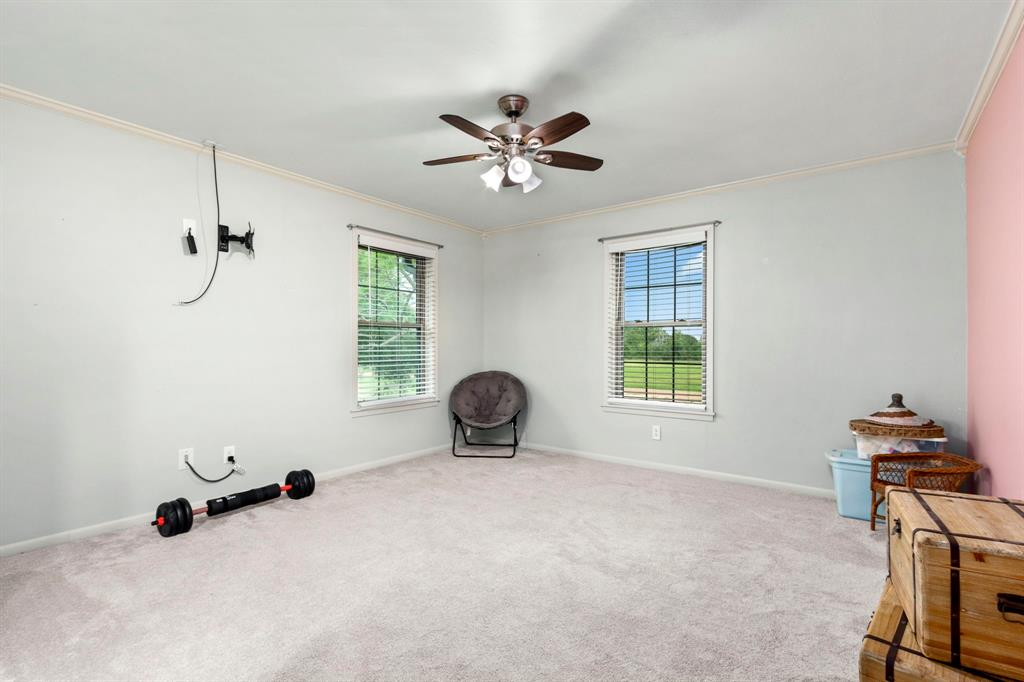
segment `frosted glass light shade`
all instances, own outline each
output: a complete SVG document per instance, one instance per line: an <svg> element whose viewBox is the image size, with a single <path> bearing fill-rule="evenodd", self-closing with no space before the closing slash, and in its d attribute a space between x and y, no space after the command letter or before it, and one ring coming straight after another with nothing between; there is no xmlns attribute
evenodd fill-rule
<svg viewBox="0 0 1024 682"><path fill-rule="evenodd" d="M500 190L502 179L503 181L505 173L500 165L496 165L479 176L488 188L496 192Z"/></svg>
<svg viewBox="0 0 1024 682"><path fill-rule="evenodd" d="M523 192L528 193L540 186L542 184L542 180L535 174L532 174L529 178L522 183Z"/></svg>
<svg viewBox="0 0 1024 682"><path fill-rule="evenodd" d="M509 162L508 173L510 180L518 184L526 181L532 174L532 166L527 160L521 157L516 157Z"/></svg>

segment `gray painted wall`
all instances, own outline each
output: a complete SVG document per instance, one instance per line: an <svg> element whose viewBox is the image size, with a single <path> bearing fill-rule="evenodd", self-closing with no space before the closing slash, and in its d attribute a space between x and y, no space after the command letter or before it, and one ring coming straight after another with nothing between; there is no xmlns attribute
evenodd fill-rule
<svg viewBox="0 0 1024 682"><path fill-rule="evenodd" d="M239 231L249 219L257 230L257 260L235 254L223 261L208 298L190 309L172 304L197 292L212 264L214 211L209 156L6 99L0 103L2 170L2 399L0 403L0 545L148 512L158 501L183 495L195 501L278 479L291 468L337 469L439 445L450 437L443 407L353 419L354 366L350 221L445 243L440 265L440 389L443 400L457 378L485 367L508 369L523 377L531 393L526 438L556 447L823 487L831 486L823 450L851 444L845 421L883 404L891 391L902 390L913 408L946 424L954 450L963 445L965 392L965 221L962 159L946 153L747 187L494 235L486 239L396 211L226 162L221 164L222 221ZM712 423L602 412L602 251L597 236L721 219L716 239L716 420ZM202 484L176 467L177 448L195 446L201 471L219 472L222 446L233 444L249 474L217 485ZM183 217L200 218L206 227L198 258L182 256L180 236ZM654 423L662 425L662 441L649 438Z"/></svg>
<svg viewBox="0 0 1024 682"><path fill-rule="evenodd" d="M2 392L0 456L0 545L147 512L160 501L183 495L195 501L281 479L289 469L331 470L445 443L448 437L444 406L357 419L349 415L354 399L352 249L347 223L355 222L443 243L439 275L440 391L445 397L455 380L481 367L480 236L228 162L220 163L222 221L239 233L250 219L257 232L255 261L237 253L223 260L210 294L193 308L171 305L198 292L213 261L215 216L209 156L31 106L4 100L2 105ZM176 466L178 448L196 447L198 468L209 475L222 471L222 447L232 443L248 473L216 485L202 484ZM205 228L198 258L182 255L181 220L201 217Z"/></svg>
<svg viewBox="0 0 1024 682"><path fill-rule="evenodd" d="M485 239L485 365L517 373L527 385L531 400L526 437L529 442L587 452L718 471L825 488L832 486L823 451L853 445L846 422L886 404L890 392L903 391L910 407L944 424L953 450L962 451L965 434L965 214L963 159L949 152L693 196L679 200L498 234ZM598 237L713 220L723 221L716 234L715 421L707 422L607 413L600 409L604 382L602 249ZM662 440L649 438L652 424L662 425Z"/></svg>

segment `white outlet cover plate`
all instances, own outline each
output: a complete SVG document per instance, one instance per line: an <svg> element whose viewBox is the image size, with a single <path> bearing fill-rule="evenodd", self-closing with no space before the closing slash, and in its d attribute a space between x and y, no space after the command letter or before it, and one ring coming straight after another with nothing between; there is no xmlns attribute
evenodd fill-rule
<svg viewBox="0 0 1024 682"><path fill-rule="evenodd" d="M223 454L223 462L228 464L228 458L234 456L235 456L235 446L231 445L224 447Z"/></svg>
<svg viewBox="0 0 1024 682"><path fill-rule="evenodd" d="M660 426L656 425L652 426L652 430L651 435L652 439L657 440L661 440L661 435Z"/></svg>
<svg viewBox="0 0 1024 682"><path fill-rule="evenodd" d="M191 229L193 236L197 236L197 221L193 219L184 218L182 222L183 226L183 236L187 236Z"/></svg>
<svg viewBox="0 0 1024 682"><path fill-rule="evenodd" d="M185 461L194 464L194 448L183 448L178 451L178 469L182 470L186 469Z"/></svg>

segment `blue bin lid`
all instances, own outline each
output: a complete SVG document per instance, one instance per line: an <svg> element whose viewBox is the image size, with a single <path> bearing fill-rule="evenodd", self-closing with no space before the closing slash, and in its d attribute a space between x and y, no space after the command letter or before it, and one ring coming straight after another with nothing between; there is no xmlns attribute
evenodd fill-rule
<svg viewBox="0 0 1024 682"><path fill-rule="evenodd" d="M827 458L833 467L839 467L847 469L861 469L869 471L871 466L871 460L859 458L856 450L845 449L829 450L825 453Z"/></svg>

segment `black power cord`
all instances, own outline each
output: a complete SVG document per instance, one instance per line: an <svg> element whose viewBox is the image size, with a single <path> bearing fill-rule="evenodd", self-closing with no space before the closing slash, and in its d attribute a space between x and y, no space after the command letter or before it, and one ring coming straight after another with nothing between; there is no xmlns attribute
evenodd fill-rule
<svg viewBox="0 0 1024 682"><path fill-rule="evenodd" d="M216 204L217 224L219 231L220 219L219 188L218 183L216 151L216 145L211 145L212 150L213 168ZM188 301L180 301L178 305L188 305L196 302L202 298L210 288L214 280L219 263L219 255L220 251L218 247L216 252L215 265L209 281L201 293L196 297Z"/></svg>
<svg viewBox="0 0 1024 682"><path fill-rule="evenodd" d="M207 478L198 473L189 461L185 459L185 462L188 467L195 476L204 481L210 483L217 483L226 479L237 472L233 455L227 459L232 465L232 469L227 474L220 478L212 479Z"/></svg>

